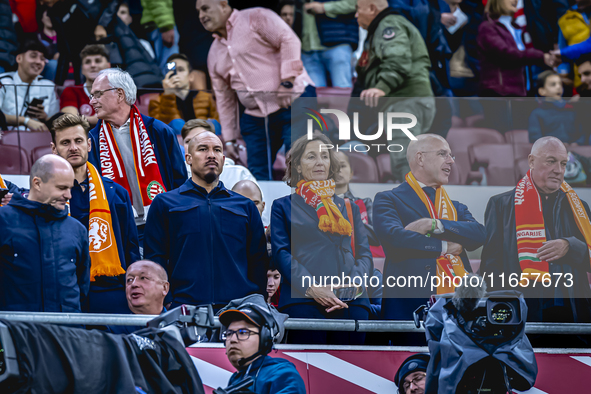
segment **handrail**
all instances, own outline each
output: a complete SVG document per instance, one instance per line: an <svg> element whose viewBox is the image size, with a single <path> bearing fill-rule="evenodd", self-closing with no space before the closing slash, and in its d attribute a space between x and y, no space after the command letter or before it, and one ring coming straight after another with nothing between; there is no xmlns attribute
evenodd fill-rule
<svg viewBox="0 0 591 394"><path fill-rule="evenodd" d="M0 312L0 319L15 321L57 324L80 325L90 325L94 326L105 325L114 325L143 326L158 315L135 315L72 313L32 312ZM378 321L374 320L364 321L328 319L290 319L285 322L285 328L289 330L347 331L368 332L425 332L424 328L416 328L413 321ZM532 322L526 323L525 332L530 334L591 335L591 323L546 323ZM215 321L216 326L221 326L216 316Z"/></svg>

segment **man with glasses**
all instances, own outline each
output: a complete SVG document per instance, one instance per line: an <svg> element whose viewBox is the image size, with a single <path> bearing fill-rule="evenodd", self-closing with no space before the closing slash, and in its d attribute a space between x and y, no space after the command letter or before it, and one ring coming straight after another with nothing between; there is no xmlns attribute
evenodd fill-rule
<svg viewBox="0 0 591 394"><path fill-rule="evenodd" d="M513 190L491 197L485 211L486 241L482 253L481 272L486 272L489 289L498 290L518 290L524 294L528 307L528 321L591 323L591 291L586 273L591 271L591 263L589 252L591 241L590 209L587 203L579 198L577 193L563 180L568 160L568 153L563 143L558 138L546 136L539 139L533 145L528 160L530 169ZM507 279L502 283L500 277L501 273Z"/></svg>
<svg viewBox="0 0 591 394"><path fill-rule="evenodd" d="M399 368L395 376L395 384L397 385L399 394L424 394L426 383L426 374L427 368L430 358L429 354L423 353L419 353L411 356L406 359Z"/></svg>
<svg viewBox="0 0 591 394"><path fill-rule="evenodd" d="M465 251L478 249L485 242L485 230L483 225L477 222L464 204L451 200L442 186L447 184L454 160L448 143L440 136L432 134L423 134L409 144L406 154L411 171L405 177L406 181L392 190L378 193L375 199L373 211L374 228L386 255L384 270L384 289L382 307L383 318L397 320L411 320L415 309L426 302L432 293L443 294L454 290L451 279L471 271L468 257ZM424 343L424 336L413 336L408 339Z"/></svg>
<svg viewBox="0 0 591 394"><path fill-rule="evenodd" d="M278 327L279 322L274 317L272 312L262 314L252 305L243 304L235 308L230 308L222 312L219 316L220 323L224 326L221 337L224 342L228 359L237 370L231 377L229 381L229 386L241 383L250 377L255 381L248 387L252 392L260 394L287 393L306 394L305 385L294 364L285 359L266 355L271 351L273 342L270 327ZM260 297L261 301L264 306L264 299Z"/></svg>

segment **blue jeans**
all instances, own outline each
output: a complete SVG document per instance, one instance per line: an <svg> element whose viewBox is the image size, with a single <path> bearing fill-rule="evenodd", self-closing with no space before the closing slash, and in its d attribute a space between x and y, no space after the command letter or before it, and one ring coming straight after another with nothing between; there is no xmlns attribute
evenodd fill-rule
<svg viewBox="0 0 591 394"><path fill-rule="evenodd" d="M343 87L348 88L352 87L352 66L351 62L352 52L352 47L348 44L343 44L321 51L311 51L302 53L302 60L306 70L316 86L317 87L323 87L327 86L327 72L330 76L333 87Z"/></svg>
<svg viewBox="0 0 591 394"><path fill-rule="evenodd" d="M158 65L161 69L164 76L167 72L166 63L166 59L173 54L179 53L179 33L175 25L174 30L175 37L173 46L169 48L163 45L162 37L159 29L155 29L149 33L149 40L154 48L155 56L156 56L155 60Z"/></svg>
<svg viewBox="0 0 591 394"><path fill-rule="evenodd" d="M291 107L287 109L281 109L265 117L256 117L243 113L240 119L240 124L241 134L246 144L248 167L254 177L258 180L272 180L272 169L277 153L284 144L286 152L291 148L292 136L292 126ZM305 91L300 97L316 97L316 92L314 87L308 86ZM305 130L305 126L296 128L299 130ZM294 135L293 140L297 139L300 135Z"/></svg>

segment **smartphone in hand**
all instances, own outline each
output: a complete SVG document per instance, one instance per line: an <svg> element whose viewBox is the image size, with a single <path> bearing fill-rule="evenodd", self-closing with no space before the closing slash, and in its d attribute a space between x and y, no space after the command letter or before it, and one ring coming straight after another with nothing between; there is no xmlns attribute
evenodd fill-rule
<svg viewBox="0 0 591 394"><path fill-rule="evenodd" d="M167 65L167 69L169 72L172 71L174 72L170 75L173 76L177 74L176 66L176 62L168 62Z"/></svg>

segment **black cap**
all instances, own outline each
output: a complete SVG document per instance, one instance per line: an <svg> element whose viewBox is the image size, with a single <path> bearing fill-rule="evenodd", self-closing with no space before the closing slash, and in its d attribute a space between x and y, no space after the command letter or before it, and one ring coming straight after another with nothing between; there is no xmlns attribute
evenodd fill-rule
<svg viewBox="0 0 591 394"><path fill-rule="evenodd" d="M244 306L236 309L230 309L226 310L219 315L219 319L222 325L228 327L232 322L240 320L245 320L251 322L258 327L260 327L264 324L265 320L257 311L252 308L248 306Z"/></svg>
<svg viewBox="0 0 591 394"><path fill-rule="evenodd" d="M405 360L399 368L396 374L394 380L396 385L400 390L401 386L400 384L404 382L405 377L412 373L417 371L421 371L426 372L427 368L430 358L429 354L425 353L419 353L410 356Z"/></svg>

